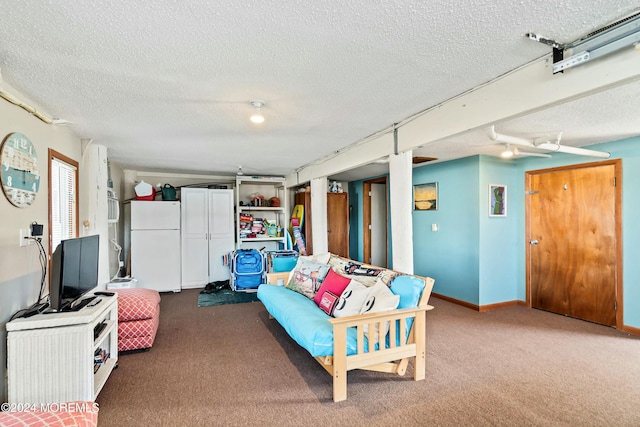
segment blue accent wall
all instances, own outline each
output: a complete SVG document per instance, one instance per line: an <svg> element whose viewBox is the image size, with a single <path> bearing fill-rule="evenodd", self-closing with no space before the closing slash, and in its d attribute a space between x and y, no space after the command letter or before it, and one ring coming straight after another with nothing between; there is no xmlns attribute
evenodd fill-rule
<svg viewBox="0 0 640 427"><path fill-rule="evenodd" d="M596 158L555 153L552 158L531 157L508 161L488 156L476 156L453 161L425 165L413 170L413 184L439 182L439 206L437 211L413 211L414 270L416 274L433 277L435 281L434 292L479 306L526 299L525 172L530 171L600 161ZM640 222L637 218L640 207L640 137L590 146L590 149L611 153L611 159L622 158L623 194L622 208L624 325L640 329L640 258L640 246L636 242L640 234ZM356 181L352 191L360 197L354 202L359 214L351 217L351 230L357 230L357 238L352 240L351 253L362 259L362 181ZM489 217L489 184L503 184L507 186L507 217ZM431 232L431 224L438 224L438 232Z"/></svg>
<svg viewBox="0 0 640 427"><path fill-rule="evenodd" d="M506 162L498 158L486 156L479 156L480 171L478 184L479 202L479 286L478 293L479 305L484 305L507 301L524 299L524 291L519 295L516 277L523 276L525 271L524 258L524 239L519 233L519 226L524 227L524 210L519 207L524 207L524 181L520 179L517 166L511 162ZM506 185L506 193L507 211L505 217L490 216L490 185Z"/></svg>
<svg viewBox="0 0 640 427"><path fill-rule="evenodd" d="M438 182L438 209L434 211L413 211L414 259L414 273L435 278L434 292L475 304L479 304L478 284L480 279L479 272L479 194L478 190L480 171L480 161L478 157L469 157L464 159L425 166L414 169L413 178L413 185L434 182ZM431 231L432 224L437 224L438 232Z"/></svg>
<svg viewBox="0 0 640 427"><path fill-rule="evenodd" d="M363 209L363 197L362 193L363 189L363 181L356 181L348 183L349 213L349 257L354 260L363 262L363 219L362 215Z"/></svg>

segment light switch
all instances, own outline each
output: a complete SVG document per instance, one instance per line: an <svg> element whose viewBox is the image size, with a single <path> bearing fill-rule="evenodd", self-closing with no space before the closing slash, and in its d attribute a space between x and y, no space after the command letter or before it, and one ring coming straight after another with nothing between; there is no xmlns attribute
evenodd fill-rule
<svg viewBox="0 0 640 427"><path fill-rule="evenodd" d="M433 232L437 232L438 230L438 225L436 224L431 224L431 231Z"/></svg>

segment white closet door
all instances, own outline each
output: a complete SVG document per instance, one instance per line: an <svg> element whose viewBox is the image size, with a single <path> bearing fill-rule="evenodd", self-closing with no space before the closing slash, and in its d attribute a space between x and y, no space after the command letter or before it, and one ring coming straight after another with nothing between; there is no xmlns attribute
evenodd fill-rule
<svg viewBox="0 0 640 427"><path fill-rule="evenodd" d="M208 190L203 188L182 188L181 193L182 217L182 278L181 282L182 288L195 288L205 286L209 281L209 259L208 248L209 242L208 195Z"/></svg>
<svg viewBox="0 0 640 427"><path fill-rule="evenodd" d="M209 246L209 281L218 281L230 279L230 273L228 268L222 263L222 257L235 249L234 207L233 190L223 189L211 189L209 192L209 231L210 235Z"/></svg>

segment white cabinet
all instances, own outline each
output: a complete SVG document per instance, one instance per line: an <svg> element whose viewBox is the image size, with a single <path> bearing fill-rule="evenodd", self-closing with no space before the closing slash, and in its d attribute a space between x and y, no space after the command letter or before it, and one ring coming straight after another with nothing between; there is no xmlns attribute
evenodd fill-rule
<svg viewBox="0 0 640 427"><path fill-rule="evenodd" d="M271 250L286 249L288 220L287 200L285 188L285 179L280 177L237 177L236 182L237 237L238 248L251 248ZM251 233L249 221L254 222L257 228L260 222L265 220L281 231L277 235L265 229L260 233ZM275 196L279 201L279 206L273 207L271 201ZM253 202L256 195L263 202Z"/></svg>
<svg viewBox="0 0 640 427"><path fill-rule="evenodd" d="M16 319L6 324L7 334L7 366L9 403L40 404L79 401L94 401L117 363L118 358L117 345L118 322L117 311L117 295L109 297L105 296L99 297L89 305L76 312L40 314L27 318ZM94 354L100 354L102 358L99 363L94 361ZM95 328L101 328L98 334L94 337Z"/></svg>
<svg viewBox="0 0 640 427"><path fill-rule="evenodd" d="M194 288L201 287L212 281L229 280L229 270L223 265L222 256L234 250L235 244L234 234L233 195L233 190L227 189L183 188L181 192L182 220L182 288Z"/></svg>

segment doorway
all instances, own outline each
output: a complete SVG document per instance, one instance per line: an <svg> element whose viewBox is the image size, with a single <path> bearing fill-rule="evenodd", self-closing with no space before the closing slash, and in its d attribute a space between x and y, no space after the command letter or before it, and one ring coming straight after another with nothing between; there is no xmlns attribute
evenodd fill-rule
<svg viewBox="0 0 640 427"><path fill-rule="evenodd" d="M388 231L387 226L387 181L386 176L372 180L363 182L363 216L364 240L363 242L364 262L377 266L386 268L388 264L387 254L388 252L387 235Z"/></svg>
<svg viewBox="0 0 640 427"><path fill-rule="evenodd" d="M622 307L622 280L621 201L622 192L621 159L527 172L526 177L527 293L528 301L531 307L615 327L623 326Z"/></svg>

